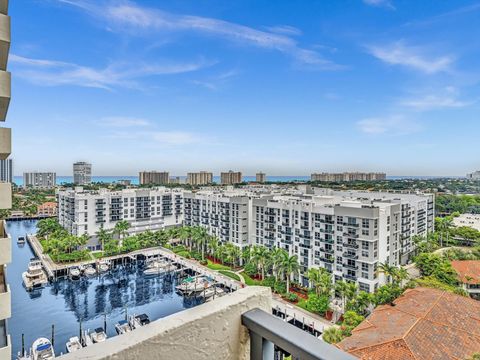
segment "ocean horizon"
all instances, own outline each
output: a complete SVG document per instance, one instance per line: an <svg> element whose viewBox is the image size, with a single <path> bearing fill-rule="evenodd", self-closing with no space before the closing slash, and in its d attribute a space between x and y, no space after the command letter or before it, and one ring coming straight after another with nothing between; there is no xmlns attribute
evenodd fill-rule
<svg viewBox="0 0 480 360"><path fill-rule="evenodd" d="M122 180L130 180L132 184L137 185L139 184L139 180L138 176L92 176L92 182L109 183L113 183ZM295 181L302 182L310 180L310 176L266 176L267 182L291 182ZM459 176L387 176L387 180L405 180L409 179L414 180L422 180L448 178L463 178ZM73 176L57 176L56 181L57 186L66 183L73 183ZM23 176L14 176L14 183L18 186L23 186ZM243 176L243 180L248 182L257 180L254 174L253 176ZM213 176L213 182L220 183L220 176ZM186 180L186 176L177 176L173 175L170 177L177 177L182 180Z"/></svg>

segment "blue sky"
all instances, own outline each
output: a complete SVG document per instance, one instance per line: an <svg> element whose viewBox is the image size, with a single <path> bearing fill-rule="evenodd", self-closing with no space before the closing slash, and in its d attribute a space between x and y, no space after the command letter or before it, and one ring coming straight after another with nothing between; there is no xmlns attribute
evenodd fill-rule
<svg viewBox="0 0 480 360"><path fill-rule="evenodd" d="M9 2L12 21L12 41L9 68L13 75L12 98L7 124L13 128L15 173L32 170L54 170L60 175L70 175L72 161L85 160L93 163L95 175L133 175L144 169L168 170L172 174L181 175L191 170L219 170L238 169L249 175L261 170L271 175L305 175L315 171L385 171L390 175L461 175L479 168L480 102L480 2L427 0L421 1L380 0L320 1L244 0L240 1L200 0L139 1L67 0L17 0Z"/></svg>

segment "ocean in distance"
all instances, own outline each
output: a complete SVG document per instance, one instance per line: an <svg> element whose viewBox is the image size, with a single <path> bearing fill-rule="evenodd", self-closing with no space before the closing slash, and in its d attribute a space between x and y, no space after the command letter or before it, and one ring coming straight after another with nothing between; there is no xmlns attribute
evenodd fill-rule
<svg viewBox="0 0 480 360"><path fill-rule="evenodd" d="M121 180L130 180L132 184L138 185L139 181L138 176L92 176L92 182L112 183ZM301 182L310 180L310 176L267 176L266 179L270 182L290 182L297 181ZM389 180L416 179L421 180L445 178L458 178L451 176L387 176L388 181ZM57 176L56 183L59 185L66 183L73 183L73 176ZM14 176L14 183L19 186L23 185L23 176ZM246 182L255 181L255 176L244 176L243 178ZM220 176L213 176L213 182L220 183ZM185 180L187 176L179 176L180 179ZM176 177L173 174L172 177Z"/></svg>

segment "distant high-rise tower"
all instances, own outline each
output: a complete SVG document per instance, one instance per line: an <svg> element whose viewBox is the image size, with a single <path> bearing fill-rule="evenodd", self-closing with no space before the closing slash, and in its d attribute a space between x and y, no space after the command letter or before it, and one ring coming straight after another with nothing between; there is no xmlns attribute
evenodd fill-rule
<svg viewBox="0 0 480 360"><path fill-rule="evenodd" d="M79 185L85 185L91 183L92 164L85 162L75 162L73 165L73 180L74 184Z"/></svg>
<svg viewBox="0 0 480 360"><path fill-rule="evenodd" d="M221 184L224 185L230 185L237 184L242 182L242 173L240 172L235 172L231 170L230 171L221 173Z"/></svg>
<svg viewBox="0 0 480 360"><path fill-rule="evenodd" d="M139 173L139 183L142 185L149 184L160 185L164 185L169 183L169 172L146 171L145 171Z"/></svg>
<svg viewBox="0 0 480 360"><path fill-rule="evenodd" d="M13 183L13 163L12 159L7 159L5 160L0 160L0 182L6 182Z"/></svg>
<svg viewBox="0 0 480 360"><path fill-rule="evenodd" d="M56 172L24 172L23 175L23 188L41 189L45 189L54 188L56 185Z"/></svg>
<svg viewBox="0 0 480 360"><path fill-rule="evenodd" d="M205 185L213 183L213 175L211 172L201 171L200 172L196 172L190 173L187 174L187 184L194 185Z"/></svg>
<svg viewBox="0 0 480 360"><path fill-rule="evenodd" d="M266 181L266 174L262 172L258 172L256 175L256 182L259 183L265 183Z"/></svg>

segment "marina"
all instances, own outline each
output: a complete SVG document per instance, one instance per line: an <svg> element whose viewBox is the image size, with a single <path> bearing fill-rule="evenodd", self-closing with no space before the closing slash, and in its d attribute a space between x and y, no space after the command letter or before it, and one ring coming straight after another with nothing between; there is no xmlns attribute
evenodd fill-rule
<svg viewBox="0 0 480 360"><path fill-rule="evenodd" d="M18 237L27 235L27 246L16 245L12 249L13 260L9 267L7 276L12 288L12 317L9 324L12 342L12 360L23 353L32 360L37 351L44 351L48 347L45 339L50 342L50 349L55 356L76 350L80 347L102 342L111 337L131 331L150 322L224 295L238 288L239 284L220 275L210 274L200 266L196 267L186 260L164 250L150 249L97 261L90 261L66 265L57 265L41 253L38 242L33 241L36 221L23 221L7 222L7 229L16 244ZM39 271L45 272L41 277L49 281L33 287L31 282L25 281L24 273ZM144 273L153 262L157 262L156 269L158 274ZM42 339L41 344L35 342Z"/></svg>

